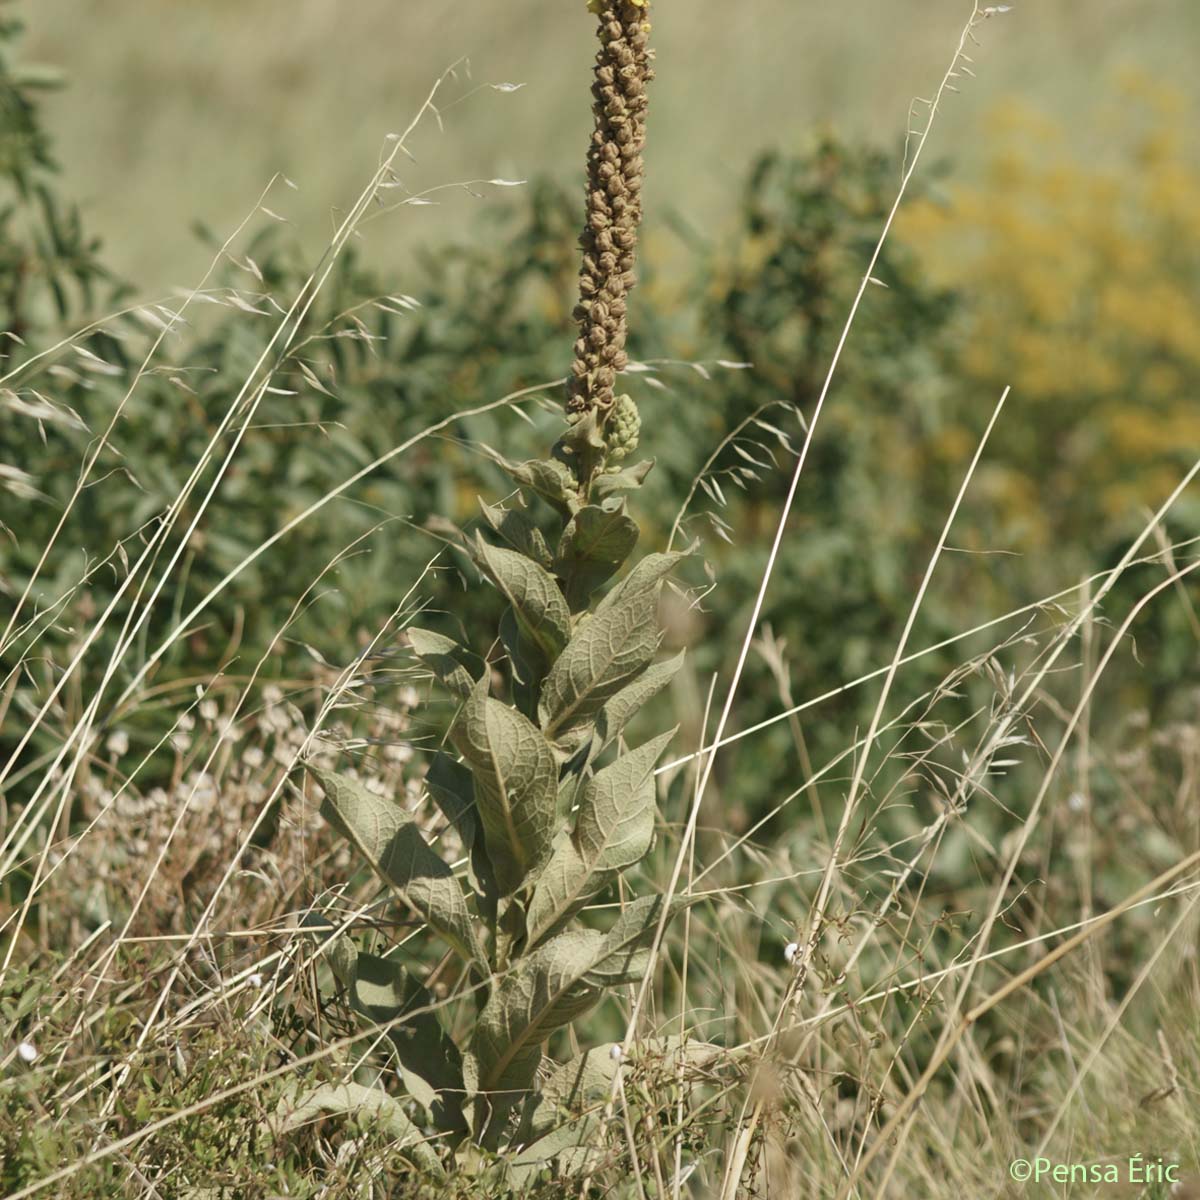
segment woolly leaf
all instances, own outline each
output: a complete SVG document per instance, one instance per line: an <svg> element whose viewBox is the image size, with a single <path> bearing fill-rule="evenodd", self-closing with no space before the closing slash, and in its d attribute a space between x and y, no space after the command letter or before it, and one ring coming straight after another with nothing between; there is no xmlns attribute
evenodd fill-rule
<svg viewBox="0 0 1200 1200"><path fill-rule="evenodd" d="M606 1102L609 1097L618 1062L612 1055L611 1043L588 1051L556 1066L540 1084L536 1095L527 1102L518 1133L518 1141L527 1143L534 1139L539 1139L562 1121L581 1116L589 1105ZM550 1145L542 1145L539 1149L544 1156Z"/></svg>
<svg viewBox="0 0 1200 1200"><path fill-rule="evenodd" d="M382 1025L391 1023L389 1036L396 1050L402 1076L409 1093L428 1110L435 1124L445 1132L466 1133L466 1124L461 1105L464 1091L461 1056L457 1046L444 1030L433 1011L433 998L425 988L408 976L402 965L392 960L361 952L357 956L355 977L351 990L353 1007L371 1022Z"/></svg>
<svg viewBox="0 0 1200 1200"><path fill-rule="evenodd" d="M685 652L681 651L671 659L652 665L642 674L605 704L596 718L596 740L593 751L593 756L601 751L615 739L638 710L666 686L678 671L684 660Z"/></svg>
<svg viewBox="0 0 1200 1200"><path fill-rule="evenodd" d="M447 864L428 846L411 815L393 802L370 792L358 781L308 765L308 769L326 793L320 809L323 817L360 850L372 867L410 909L431 926L465 958L483 959L484 955L461 889Z"/></svg>
<svg viewBox="0 0 1200 1200"><path fill-rule="evenodd" d="M508 895L520 888L532 871L541 866L549 853L555 830L558 773L554 752L539 730L522 714L487 695L485 679L474 690L450 733L474 777L476 805L484 833L488 857L494 870L501 895Z"/></svg>
<svg viewBox="0 0 1200 1200"><path fill-rule="evenodd" d="M407 631L413 651L419 660L432 671L436 679L453 694L464 699L469 695L477 680L484 672L484 663L453 640L435 632L417 627L409 627Z"/></svg>
<svg viewBox="0 0 1200 1200"><path fill-rule="evenodd" d="M622 491L634 490L641 487L646 477L655 464L655 459L642 461L614 473L604 473L594 479L591 489L591 497L593 501L600 502Z"/></svg>
<svg viewBox="0 0 1200 1200"><path fill-rule="evenodd" d="M628 599L598 610L580 625L546 677L539 703L539 718L547 737L555 741L560 734L591 722L601 708L648 667L660 639L656 621L657 595L651 588L632 591Z"/></svg>
<svg viewBox="0 0 1200 1200"><path fill-rule="evenodd" d="M493 460L519 484L532 490L549 503L564 516L569 518L580 506L577 483L569 468L558 460L532 460L518 465L493 452Z"/></svg>
<svg viewBox="0 0 1200 1200"><path fill-rule="evenodd" d="M591 479L602 465L606 456L607 444L600 418L594 408L574 416L553 450L556 460L565 460L571 469L573 476L580 480Z"/></svg>
<svg viewBox="0 0 1200 1200"><path fill-rule="evenodd" d="M535 944L557 928L624 868L639 862L649 848L653 837L656 810L653 768L666 744L673 735L673 731L652 740L596 773L584 786L573 831L558 843L536 885L527 916L530 944Z"/></svg>
<svg viewBox="0 0 1200 1200"><path fill-rule="evenodd" d="M680 552L651 553L644 556L623 579L616 584L603 598L597 606L597 615L631 599L638 594L647 593L656 594L657 586L672 572L679 562L691 555L692 550Z"/></svg>
<svg viewBox="0 0 1200 1200"><path fill-rule="evenodd" d="M509 603L523 632L541 651L547 662L553 662L570 637L570 611L566 600L553 577L542 567L519 552L491 546L478 534L472 551L479 565Z"/></svg>
<svg viewBox="0 0 1200 1200"><path fill-rule="evenodd" d="M489 505L480 498L479 503L485 519L493 530L513 548L546 569L550 569L553 557L542 533L532 521L520 508L503 509Z"/></svg>
<svg viewBox="0 0 1200 1200"><path fill-rule="evenodd" d="M544 651L524 634L513 610L508 607L500 618L498 633L509 663L513 702L522 713L531 718L536 715L537 701L540 691L540 684L549 669L550 663Z"/></svg>
<svg viewBox="0 0 1200 1200"><path fill-rule="evenodd" d="M493 1105L511 1102L514 1093L522 1093L532 1084L542 1052L541 1047L553 1031L580 1017L596 1003L601 993L581 980L606 951L605 935L585 929L558 935L521 960L499 980L479 1016L471 1045L471 1064L468 1075L480 1093L487 1094Z"/></svg>
<svg viewBox="0 0 1200 1200"><path fill-rule="evenodd" d="M350 993L356 976L358 949L352 937L347 933L338 931L342 923L338 919L328 916L314 908L304 913L300 922L310 933L318 947L319 958L329 966L337 982Z"/></svg>
<svg viewBox="0 0 1200 1200"><path fill-rule="evenodd" d="M645 1070L658 1068L667 1080L674 1082L680 1061L693 1071L705 1071L727 1052L715 1044L671 1037L642 1039L631 1044L626 1058L613 1053L621 1048L619 1043L603 1044L554 1067L524 1107L516 1141L527 1144L515 1160L519 1163L544 1161L581 1140L578 1136L591 1128L590 1120L609 1099L619 1062ZM546 1135L557 1128L562 1135L552 1139Z"/></svg>
<svg viewBox="0 0 1200 1200"><path fill-rule="evenodd" d="M653 894L634 901L628 905L606 935L593 963L585 975L585 981L593 986L603 988L640 981L648 970L650 948L663 912L665 897ZM668 921L678 912L698 901L699 897L675 897L671 902Z"/></svg>
<svg viewBox="0 0 1200 1200"><path fill-rule="evenodd" d="M474 845L477 829L477 819L473 789L473 779L469 770L446 753L439 750L434 756L426 772L424 780L427 789L443 814L460 835L465 848L469 849Z"/></svg>
<svg viewBox="0 0 1200 1200"><path fill-rule="evenodd" d="M602 505L589 505L579 510L568 523L562 536L554 569L563 580L566 597L572 611L585 608L593 591L612 577L635 547L639 534L638 525L626 514L622 500L611 500Z"/></svg>
<svg viewBox="0 0 1200 1200"><path fill-rule="evenodd" d="M323 1116L371 1117L397 1141L397 1147L421 1167L439 1178L444 1177L444 1167L432 1146L408 1116L397 1099L378 1089L355 1083L346 1083L338 1085L327 1084L306 1091L292 1087L280 1101L277 1112L282 1131L287 1132Z"/></svg>

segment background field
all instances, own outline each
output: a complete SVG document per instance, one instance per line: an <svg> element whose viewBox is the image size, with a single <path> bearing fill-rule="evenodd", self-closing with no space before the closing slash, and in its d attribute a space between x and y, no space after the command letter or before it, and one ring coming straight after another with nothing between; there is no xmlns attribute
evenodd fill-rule
<svg viewBox="0 0 1200 1200"><path fill-rule="evenodd" d="M446 137L430 126L414 146L419 164L405 172L424 185L470 178L550 176L574 185L580 142L586 136L588 96L577 84L591 57L571 3L554 0L460 0L448 5L362 0L348 6L310 0L146 6L122 0L40 0L27 10L31 56L63 67L75 85L46 106L68 170L67 182L110 248L111 262L150 291L189 284L205 259L185 237L186 222L198 218L223 233L238 223L273 172L282 170L303 189L287 206L307 238L321 240L330 234L330 211L350 203L386 132L402 129L440 70L466 56L477 83L509 81L528 85L501 103L488 91L448 113ZM944 67L947 32L963 15L962 0L857 0L851 5L762 0L722 6L701 2L664 5L655 18L660 77L655 89L654 166L648 181L652 239L663 239L662 216L668 207L701 229L731 221L737 200L735 183L754 154L769 146L797 147L822 126L890 148L903 134L909 99L927 94ZM981 124L998 107L1019 103L1062 125L1080 154L1120 167L1109 130L1121 101L1110 89L1117 72L1131 69L1181 90L1187 121L1195 120L1200 91L1192 65L1200 31L1200 12L1185 0L1091 0L1086 4L1025 3L1009 21L995 21L977 55L978 78L947 106L935 150L951 155L958 175L970 180L987 155ZM411 213L371 240L372 256L400 268L413 241L468 232L471 216L464 197L446 199L446 210Z"/></svg>

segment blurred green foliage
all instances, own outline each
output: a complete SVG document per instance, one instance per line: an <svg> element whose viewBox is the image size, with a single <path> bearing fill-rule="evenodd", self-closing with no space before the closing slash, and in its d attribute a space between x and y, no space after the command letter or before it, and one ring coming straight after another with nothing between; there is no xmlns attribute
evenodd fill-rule
<svg viewBox="0 0 1200 1200"><path fill-rule="evenodd" d="M103 610L210 443L215 457L163 547L153 579L180 553L148 623L122 660L112 687L121 688L186 612L278 529L369 463L448 414L557 378L569 362L579 203L549 183L531 186L526 204L498 214L470 247L425 247L399 292L353 244L342 254L282 359L271 359L270 337L314 265L279 226L259 232L224 257L205 291L218 305L193 305L125 400L135 373L169 313L161 307L133 311L44 359L32 358L64 334L111 312L115 287L76 218L54 195L51 152L39 127L31 79L4 65L2 153L9 219L0 222L0 262L24 264L28 281L3 314L23 340L10 346L0 428L0 461L22 473L4 477L0 586L10 603L22 594L103 431L116 422L45 563L24 615L54 612L6 650L0 669L19 672L13 712L33 711L96 614ZM896 192L895 156L826 138L800 153L761 156L743 185L738 227L718 235L674 225L691 266L678 270L679 253L651 255L631 315L633 358L675 361L628 378L643 413L643 446L660 460L645 489L644 545L662 544L697 474L722 438L745 421L744 433L721 453L692 502L682 532L701 534L717 580L699 615L678 616L677 639L691 645L698 680L733 664L794 460L866 261ZM974 445L1008 376L990 315L1003 303L1009 332L1041 321L1042 308L1013 312L1038 256L1016 257L968 296L933 281L910 238L892 237L880 259L824 410L763 618L785 643L792 691L799 701L887 663ZM369 475L239 573L150 676L155 683L247 672L285 625L288 631L267 672L286 677L316 657L343 664L398 604L442 544L422 527L431 516L472 519L477 494L495 498L511 490L479 447L536 455L553 437L558 389L550 386L529 427L504 410L465 419ZM1067 539L1064 516L1111 465L1113 444L1098 436L1073 445L1070 473L1061 470L1062 425L1051 438L1025 409L1010 415L963 511L945 556L911 643L917 648L1076 581L1120 554L1120 537ZM719 787L731 791L729 825L735 829L796 783L792 729L784 722L721 758ZM447 551L417 593L463 632L491 627L496 600ZM868 719L875 692L867 688L822 708L808 735L814 762L843 748ZM1162 605L1156 657L1175 683L1194 680L1194 638L1184 607ZM1160 498L1178 448L1124 461L1120 512ZM778 712L782 703L768 663L752 656L736 717L743 726ZM138 587L118 603L73 694L91 695ZM226 418L263 353L275 368L242 437ZM921 693L964 656L957 648L905 672L896 704ZM169 716L150 707L115 715L149 746ZM1158 239L1144 245L1140 278L1178 250ZM230 451L228 469L184 545L178 541ZM1132 325L1125 327L1130 362L1154 355ZM934 193L917 212L954 213ZM1023 506L996 503L1021 482ZM1074 395L1069 371L1049 398ZM1134 666L1142 701L1155 681ZM310 585L317 599L292 612Z"/></svg>
<svg viewBox="0 0 1200 1200"><path fill-rule="evenodd" d="M85 235L77 208L63 204L53 188L57 166L47 136L38 119L38 95L61 84L54 72L13 62L8 47L21 34L21 23L0 13L0 179L3 183L3 198L0 202L0 327L7 335L4 342L19 344L48 313L63 321L80 305L89 306L94 302L97 286L110 279L98 257L98 240ZM11 345L0 346L0 362L4 362Z"/></svg>

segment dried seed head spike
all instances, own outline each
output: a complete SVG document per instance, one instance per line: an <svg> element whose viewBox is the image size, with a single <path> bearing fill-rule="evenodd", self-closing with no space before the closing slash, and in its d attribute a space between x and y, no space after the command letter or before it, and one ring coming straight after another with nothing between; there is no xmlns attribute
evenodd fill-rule
<svg viewBox="0 0 1200 1200"><path fill-rule="evenodd" d="M589 0L589 10L597 15L600 45L594 70L593 95L594 128L587 158L587 212L580 244L583 253L579 287L580 301L573 314L580 330L567 387L567 411L574 416L595 409L603 420L614 405L616 375L626 367L626 296L633 285L638 228L642 213L641 196L648 82L652 79L648 0Z"/></svg>

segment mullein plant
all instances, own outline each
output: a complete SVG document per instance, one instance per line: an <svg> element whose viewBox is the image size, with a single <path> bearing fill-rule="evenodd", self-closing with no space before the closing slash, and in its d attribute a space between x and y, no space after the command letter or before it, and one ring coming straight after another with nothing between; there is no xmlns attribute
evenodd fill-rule
<svg viewBox="0 0 1200 1200"><path fill-rule="evenodd" d="M519 487L508 508L481 502L481 527L459 543L508 604L497 630L503 653L487 663L441 633L415 627L408 631L414 655L459 705L447 741L428 766L426 788L467 849L466 887L428 842L408 811L346 776L309 767L324 794L321 813L366 859L406 910L445 942L478 1009L461 1046L442 1028L433 995L393 958L365 953L344 935L326 946L332 966L362 1017L388 1027L404 1083L443 1145L441 1156L410 1122L411 1109L356 1084L295 1098L294 1116L364 1104L387 1118L430 1168L459 1146L526 1148L524 1161L539 1163L580 1137L579 1109L607 1095L621 1050L607 1046L554 1068L542 1062L548 1038L585 1016L611 989L643 979L666 898L649 894L625 902L605 932L580 914L649 852L656 825L655 767L672 732L627 749L621 734L640 707L669 683L684 656L656 662L660 641L657 608L660 588L685 553L649 553L606 591L636 547L639 530L627 512L627 495L640 487L653 461L629 462L639 443L640 419L633 399L614 390L624 367L628 292L632 289L641 205L647 86L652 76L647 0L590 0L600 36L593 83L595 125L587 157L587 197L574 357L566 389L566 429L546 459L518 463L494 456ZM547 537L528 513L528 502L548 505L557 515L558 537ZM495 679L506 680L505 700L493 694Z"/></svg>

